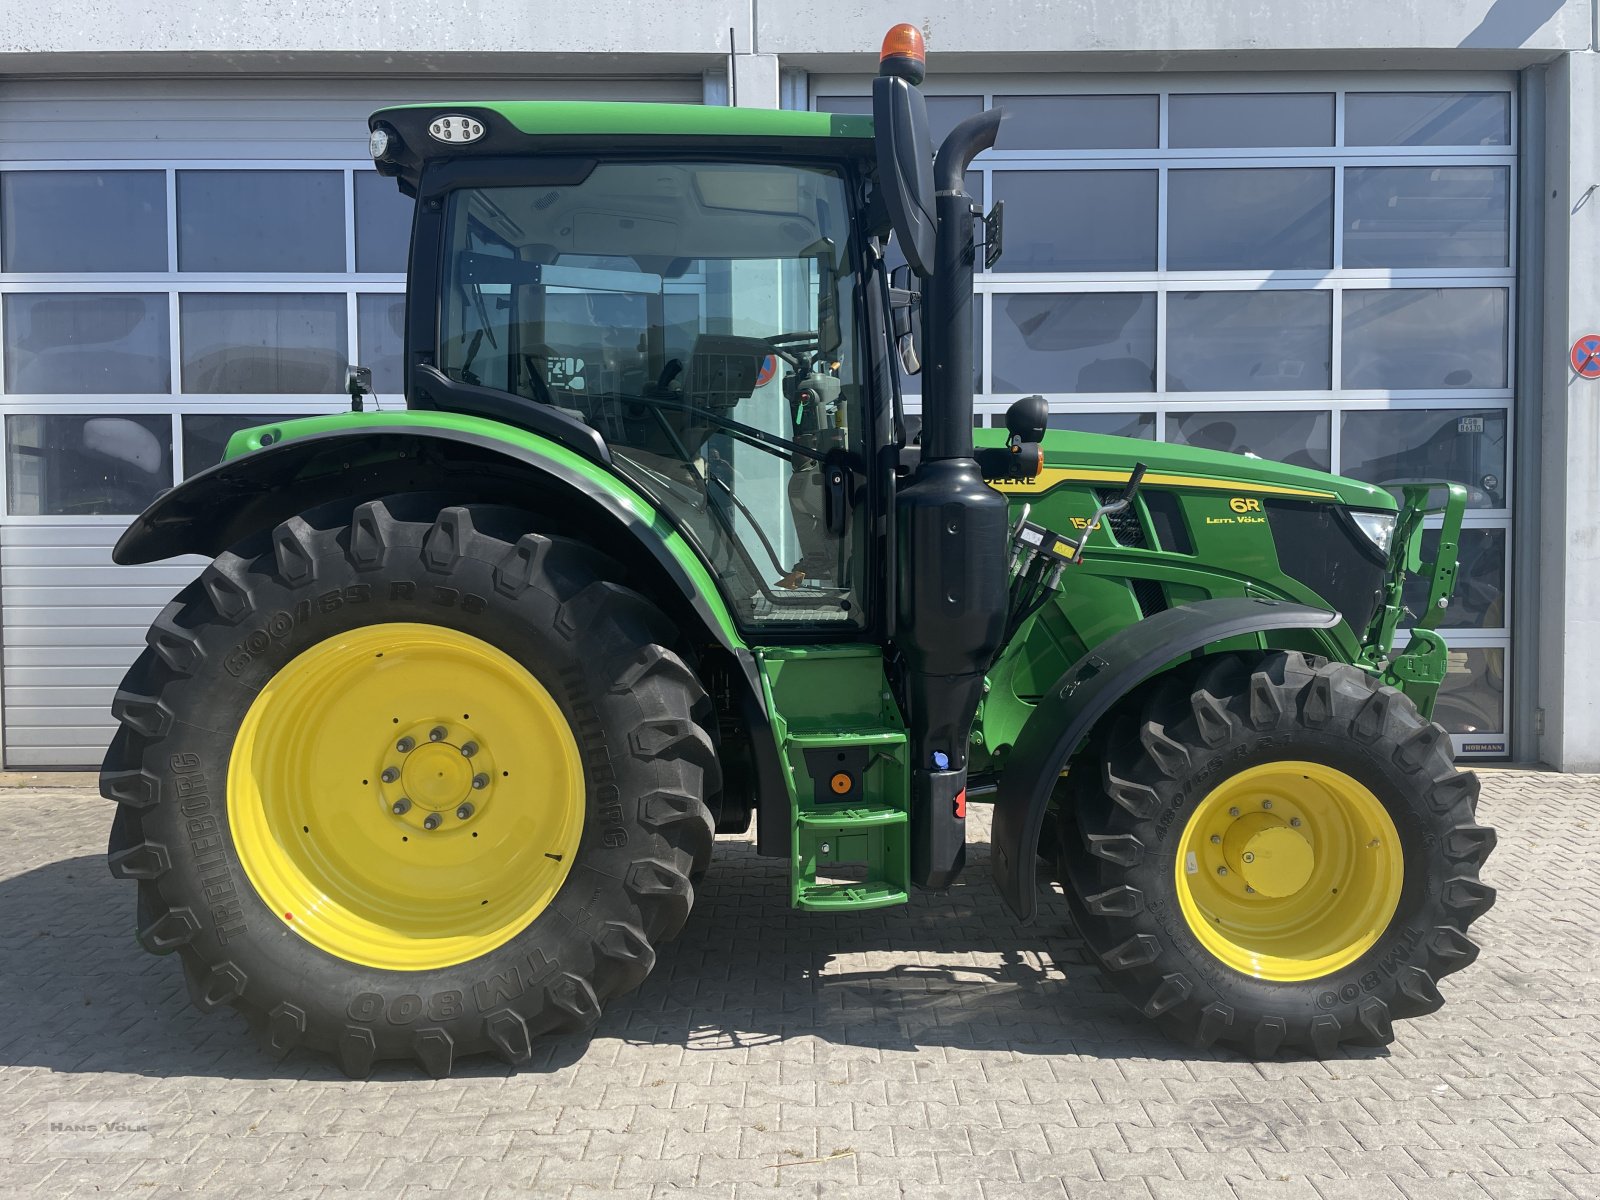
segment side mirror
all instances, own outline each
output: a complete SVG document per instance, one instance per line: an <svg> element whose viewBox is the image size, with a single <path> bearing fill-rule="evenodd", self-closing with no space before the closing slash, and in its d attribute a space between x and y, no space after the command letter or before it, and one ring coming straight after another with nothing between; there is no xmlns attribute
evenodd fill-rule
<svg viewBox="0 0 1600 1200"><path fill-rule="evenodd" d="M1006 427L1012 439L1022 443L1036 443L1042 440L1048 428L1049 412L1048 402L1041 395L1030 395L1013 402L1006 412Z"/></svg>
<svg viewBox="0 0 1600 1200"><path fill-rule="evenodd" d="M880 75L873 79L873 113L879 188L890 217L891 226L909 265L918 276L927 278L934 272L936 232L932 147L925 102L921 92L901 76Z"/></svg>

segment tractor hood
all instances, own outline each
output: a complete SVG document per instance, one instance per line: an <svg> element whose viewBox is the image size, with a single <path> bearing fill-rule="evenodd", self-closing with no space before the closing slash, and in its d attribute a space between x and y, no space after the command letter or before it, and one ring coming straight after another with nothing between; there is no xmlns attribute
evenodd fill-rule
<svg viewBox="0 0 1600 1200"><path fill-rule="evenodd" d="M1144 485L1210 489L1289 499L1332 500L1351 508L1389 511L1397 508L1395 499L1383 487L1315 470L1251 456L1131 438L1052 430L1043 438L1044 471L1032 481L1005 481L1002 488L1011 496L1040 494L1065 481L1124 484L1136 461L1147 465ZM973 433L977 446L1004 446L1007 435L1003 429L978 429Z"/></svg>

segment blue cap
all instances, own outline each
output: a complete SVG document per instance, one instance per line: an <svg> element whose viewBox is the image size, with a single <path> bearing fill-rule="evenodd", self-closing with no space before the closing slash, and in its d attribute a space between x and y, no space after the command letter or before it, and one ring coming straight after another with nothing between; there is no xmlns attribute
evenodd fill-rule
<svg viewBox="0 0 1600 1200"><path fill-rule="evenodd" d="M949 760L948 755L941 751L935 751L932 755L933 764L936 770L946 770L949 766Z"/></svg>

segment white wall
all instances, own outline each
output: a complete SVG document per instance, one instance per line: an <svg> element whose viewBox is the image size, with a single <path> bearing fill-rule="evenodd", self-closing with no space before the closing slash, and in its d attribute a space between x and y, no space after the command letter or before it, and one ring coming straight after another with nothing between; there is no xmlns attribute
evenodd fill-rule
<svg viewBox="0 0 1600 1200"><path fill-rule="evenodd" d="M841 0L759 5L753 0L576 0L566 3L499 3L494 0L382 0L371 4L348 0L255 0L247 4L199 0L9 0L0 30L0 55L230 52L271 54L372 52L447 54L627 55L639 57L724 55L731 49L779 54L798 66L844 70L869 68L886 27L899 20L923 26L933 54L958 56L1199 51L1412 50L1477 52L1516 47L1546 54L1587 47L1592 23L1590 0L1345 0L973 0L910 0L890 5ZM9 70L43 69L42 64L11 62Z"/></svg>
<svg viewBox="0 0 1600 1200"><path fill-rule="evenodd" d="M1600 647L1600 381L1582 379L1569 367L1568 350L1578 336L1600 330L1600 142L1593 132L1600 120L1600 55L1588 50L1567 57L1548 68L1545 212L1545 292L1540 472L1537 488L1541 533L1538 549L1539 673L1532 701L1543 712L1538 757L1564 770L1600 770L1600 673L1594 658Z"/></svg>

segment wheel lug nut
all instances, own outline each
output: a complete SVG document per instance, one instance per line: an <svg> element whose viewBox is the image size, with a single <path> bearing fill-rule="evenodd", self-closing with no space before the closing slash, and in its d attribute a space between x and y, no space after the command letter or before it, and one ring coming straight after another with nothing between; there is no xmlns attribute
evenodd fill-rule
<svg viewBox="0 0 1600 1200"><path fill-rule="evenodd" d="M384 769L380 777L384 783L392 783L398 780L400 776L400 770L395 767L391 766Z"/></svg>
<svg viewBox="0 0 1600 1200"><path fill-rule="evenodd" d="M1273 804L1271 800L1262 800L1262 806L1263 810L1270 810L1273 808Z"/></svg>
<svg viewBox="0 0 1600 1200"><path fill-rule="evenodd" d="M1255 889L1247 884L1245 890L1247 894L1255 894Z"/></svg>
<svg viewBox="0 0 1600 1200"><path fill-rule="evenodd" d="M1241 857L1243 862L1247 864L1254 862L1254 856L1253 852L1244 852Z"/></svg>
<svg viewBox="0 0 1600 1200"><path fill-rule="evenodd" d="M1240 809L1236 807L1230 807L1228 811L1230 816L1237 819L1240 815Z"/></svg>
<svg viewBox="0 0 1600 1200"><path fill-rule="evenodd" d="M430 730L428 735L430 742L440 742L446 737L447 731L445 727L441 726L436 726Z"/></svg>
<svg viewBox="0 0 1600 1200"><path fill-rule="evenodd" d="M1221 836L1216 834L1212 834L1209 839L1212 844L1221 844L1222 840Z"/></svg>
<svg viewBox="0 0 1600 1200"><path fill-rule="evenodd" d="M486 788L489 782L489 776L485 773L478 773L473 777L472 784L473 788L479 790Z"/></svg>
<svg viewBox="0 0 1600 1200"><path fill-rule="evenodd" d="M441 823L441 818L437 812L430 814L424 819L423 824L424 829L431 831L437 829Z"/></svg>
<svg viewBox="0 0 1600 1200"><path fill-rule="evenodd" d="M396 815L403 815L412 807L409 798L401 797L392 804L391 811Z"/></svg>
<svg viewBox="0 0 1600 1200"><path fill-rule="evenodd" d="M466 820L472 816L474 811L474 806L469 802L460 805L456 811L456 815L459 820Z"/></svg>
<svg viewBox="0 0 1600 1200"><path fill-rule="evenodd" d="M460 747L460 753L467 758L471 758L478 752L479 748L476 742L468 741Z"/></svg>
<svg viewBox="0 0 1600 1200"><path fill-rule="evenodd" d="M1227 866L1219 866L1216 873L1220 876L1225 876L1229 873Z"/></svg>
<svg viewBox="0 0 1600 1200"><path fill-rule="evenodd" d="M413 738L408 736L400 738L396 745L397 750L402 754L410 752L415 747L415 742Z"/></svg>
<svg viewBox="0 0 1600 1200"><path fill-rule="evenodd" d="M1290 826L1297 828L1301 826L1302 822L1299 817L1294 817L1290 819Z"/></svg>

